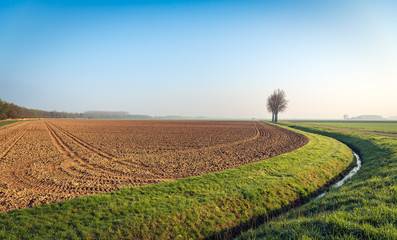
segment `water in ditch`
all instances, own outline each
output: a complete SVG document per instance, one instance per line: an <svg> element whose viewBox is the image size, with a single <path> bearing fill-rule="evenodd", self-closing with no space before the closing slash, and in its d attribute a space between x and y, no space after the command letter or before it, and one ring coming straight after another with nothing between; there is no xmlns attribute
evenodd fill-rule
<svg viewBox="0 0 397 240"><path fill-rule="evenodd" d="M330 188L336 188L340 187L348 180L358 172L361 167L361 160L358 154L354 152L353 151L354 156L356 159L356 161L357 165L342 179L331 186ZM318 195L315 199L319 199L323 197L327 194L327 191L324 192Z"/></svg>

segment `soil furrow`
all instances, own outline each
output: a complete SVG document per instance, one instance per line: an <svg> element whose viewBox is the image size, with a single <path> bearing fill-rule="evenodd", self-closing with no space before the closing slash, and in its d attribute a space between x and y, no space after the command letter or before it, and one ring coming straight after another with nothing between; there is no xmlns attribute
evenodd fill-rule
<svg viewBox="0 0 397 240"><path fill-rule="evenodd" d="M82 147L88 150L97 154L102 157L112 160L113 159L115 159L115 157L109 154L104 152L97 148L83 141L72 134L66 131L60 127L54 124L50 124L60 130L63 133L68 136L72 139L78 144Z"/></svg>
<svg viewBox="0 0 397 240"><path fill-rule="evenodd" d="M23 131L23 133L13 141L11 142L13 143L9 144L9 146L0 156L0 160L6 157L6 156L9 152L15 145L25 134L28 130L24 130L26 131Z"/></svg>

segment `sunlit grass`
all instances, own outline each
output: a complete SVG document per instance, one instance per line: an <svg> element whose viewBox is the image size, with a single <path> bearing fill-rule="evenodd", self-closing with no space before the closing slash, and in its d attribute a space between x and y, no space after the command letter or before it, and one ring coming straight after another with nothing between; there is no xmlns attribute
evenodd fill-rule
<svg viewBox="0 0 397 240"><path fill-rule="evenodd" d="M331 190L324 198L312 201L300 208L279 217L255 230L251 230L241 235L238 239L397 239L397 138L385 137L361 133L343 132L303 126L297 128L307 131L323 134L337 139L344 142L354 148L360 153L363 163L361 170L341 188Z"/></svg>

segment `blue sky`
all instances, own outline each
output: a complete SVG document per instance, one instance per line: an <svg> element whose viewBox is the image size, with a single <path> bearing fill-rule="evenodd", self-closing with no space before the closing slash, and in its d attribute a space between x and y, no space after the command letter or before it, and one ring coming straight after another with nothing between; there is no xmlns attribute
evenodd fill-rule
<svg viewBox="0 0 397 240"><path fill-rule="evenodd" d="M344 115L376 114L386 116L397 116L397 41L397 1L243 1L4 1L0 2L0 98L29 108L74 112L82 112L90 110L115 110L127 111L133 114L202 116L216 117L269 118L270 114L266 112L265 101L274 89L284 89L290 102L288 110L282 114L281 118L340 118Z"/></svg>

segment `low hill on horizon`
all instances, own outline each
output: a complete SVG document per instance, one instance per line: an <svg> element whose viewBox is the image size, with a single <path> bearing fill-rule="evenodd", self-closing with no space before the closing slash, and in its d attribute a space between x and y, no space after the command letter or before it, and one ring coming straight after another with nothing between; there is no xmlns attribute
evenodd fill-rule
<svg viewBox="0 0 397 240"><path fill-rule="evenodd" d="M378 115L361 115L354 117L348 117L346 114L344 117L345 120L388 120L382 116Z"/></svg>

